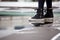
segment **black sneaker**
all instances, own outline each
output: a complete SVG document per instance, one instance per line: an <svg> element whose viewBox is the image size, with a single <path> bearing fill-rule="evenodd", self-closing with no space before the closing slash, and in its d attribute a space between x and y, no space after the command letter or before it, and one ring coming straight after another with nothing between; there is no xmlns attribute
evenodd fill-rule
<svg viewBox="0 0 60 40"><path fill-rule="evenodd" d="M45 20L45 24L49 24L53 23L53 17L48 17L50 18L44 18Z"/></svg>
<svg viewBox="0 0 60 40"><path fill-rule="evenodd" d="M40 25L44 24L44 19L42 15L42 12L38 11L40 12L36 12L38 13L33 17L32 17L30 21L29 19L30 22L36 26L40 26Z"/></svg>
<svg viewBox="0 0 60 40"><path fill-rule="evenodd" d="M45 14L44 18L45 20L45 24L49 24L53 23L53 13L49 11Z"/></svg>

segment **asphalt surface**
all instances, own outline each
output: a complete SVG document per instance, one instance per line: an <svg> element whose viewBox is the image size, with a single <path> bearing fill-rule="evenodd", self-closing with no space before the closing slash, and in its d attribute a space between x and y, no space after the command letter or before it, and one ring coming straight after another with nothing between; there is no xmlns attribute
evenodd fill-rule
<svg viewBox="0 0 60 40"><path fill-rule="evenodd" d="M0 40L50 40L56 35L59 33L60 33L60 17L56 16L55 18L54 16L54 22L55 23L51 24L42 25L38 27L33 27L33 29L29 30L18 31L18 33L16 32L17 33L12 33L12 34L2 38L0 38ZM60 37L59 37L55 40L60 40Z"/></svg>

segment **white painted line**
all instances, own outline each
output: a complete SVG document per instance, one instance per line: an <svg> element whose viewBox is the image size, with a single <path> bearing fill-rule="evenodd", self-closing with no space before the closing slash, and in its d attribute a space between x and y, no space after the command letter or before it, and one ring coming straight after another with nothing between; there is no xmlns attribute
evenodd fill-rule
<svg viewBox="0 0 60 40"><path fill-rule="evenodd" d="M60 33L58 33L58 34L54 36L51 40L56 40L60 35Z"/></svg>

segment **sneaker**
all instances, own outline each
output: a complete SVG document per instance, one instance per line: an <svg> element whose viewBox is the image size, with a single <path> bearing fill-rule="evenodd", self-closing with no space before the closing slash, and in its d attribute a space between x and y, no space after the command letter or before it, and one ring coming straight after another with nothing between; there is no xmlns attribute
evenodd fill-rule
<svg viewBox="0 0 60 40"><path fill-rule="evenodd" d="M47 11L44 17L45 21L45 24L48 24L53 23L53 13L52 9L47 9Z"/></svg>
<svg viewBox="0 0 60 40"><path fill-rule="evenodd" d="M31 18L30 22L35 25L38 26L42 24L44 24L43 14L42 10L38 9L37 12L37 14L33 17Z"/></svg>

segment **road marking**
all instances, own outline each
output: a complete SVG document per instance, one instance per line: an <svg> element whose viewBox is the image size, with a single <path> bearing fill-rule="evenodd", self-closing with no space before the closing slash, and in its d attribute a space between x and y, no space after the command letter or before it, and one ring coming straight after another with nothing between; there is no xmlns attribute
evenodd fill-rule
<svg viewBox="0 0 60 40"><path fill-rule="evenodd" d="M58 33L58 34L54 36L51 40L56 40L60 35L60 33Z"/></svg>

